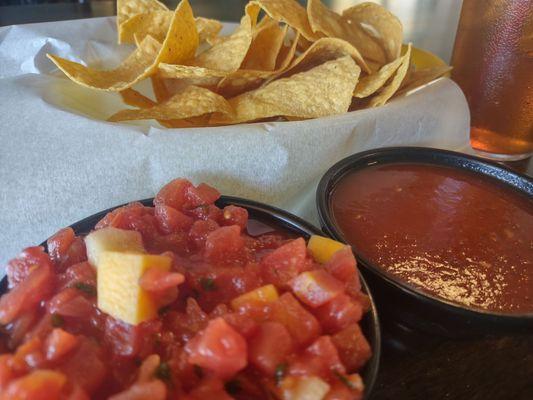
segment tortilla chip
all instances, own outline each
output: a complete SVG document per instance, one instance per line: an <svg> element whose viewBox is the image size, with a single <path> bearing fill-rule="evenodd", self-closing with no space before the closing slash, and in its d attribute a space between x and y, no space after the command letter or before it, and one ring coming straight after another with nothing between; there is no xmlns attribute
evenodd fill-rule
<svg viewBox="0 0 533 400"><path fill-rule="evenodd" d="M187 0L182 0L176 9L166 36L162 45L150 36L146 37L138 48L117 68L110 70L97 70L72 61L67 60L60 57L48 54L47 55L70 79L81 85L96 89L110 91L120 91L130 87L139 81L149 76L155 72L159 63L177 63L182 62L193 57L198 46L198 36L191 8Z"/></svg>
<svg viewBox="0 0 533 400"><path fill-rule="evenodd" d="M349 43L341 39L335 38L321 38L312 44L307 51L296 58L288 68L270 77L267 81L271 81L280 77L284 77L307 70L328 61L336 59L347 55L351 56L354 60L359 61L358 57L360 56L356 49Z"/></svg>
<svg viewBox="0 0 533 400"><path fill-rule="evenodd" d="M357 25L351 24L344 20L340 15L326 7L320 0L308 0L307 5L307 11L310 24L314 31L322 33L329 37L342 39L352 44L363 57L382 64L386 62L386 57L383 49L368 35ZM366 71L370 71L368 66L359 64Z"/></svg>
<svg viewBox="0 0 533 400"><path fill-rule="evenodd" d="M157 103L161 103L169 99L171 96L165 84L164 79L159 76L160 75L155 74L150 77L155 98L156 98Z"/></svg>
<svg viewBox="0 0 533 400"><path fill-rule="evenodd" d="M383 105L396 93L405 77L410 64L411 44L409 44L406 52L400 59L400 65L391 81L381 89L379 93L370 99L369 104L370 107L375 107Z"/></svg>
<svg viewBox="0 0 533 400"><path fill-rule="evenodd" d="M119 92L120 96L121 96L124 103L133 107L144 108L148 108L153 106L157 104L157 103L147 97L143 95L139 92L131 88L129 88Z"/></svg>
<svg viewBox="0 0 533 400"><path fill-rule="evenodd" d="M273 20L269 17L265 17L262 21L271 20L263 25L257 25L257 29L252 40L250 47L240 68L245 69L271 71L275 69L277 57L282 46L288 27L281 28L277 21Z"/></svg>
<svg viewBox="0 0 533 400"><path fill-rule="evenodd" d="M403 27L399 19L385 8L380 5L369 2L365 2L344 10L342 16L342 20L355 27L359 27L378 42L385 51L387 61L392 61L396 59L400 56L403 38Z"/></svg>
<svg viewBox="0 0 533 400"><path fill-rule="evenodd" d="M221 96L206 89L193 86L189 86L181 92L176 94L166 101L149 108L137 109L127 109L119 111L108 119L108 121L114 122L121 121L149 119L164 120L183 119L213 113L221 113L231 115L232 111L231 107L227 101Z"/></svg>
<svg viewBox="0 0 533 400"><path fill-rule="evenodd" d="M247 91L258 88L266 79L285 70L293 59L300 36L298 32L296 36L289 46L281 50L277 61L278 67L273 71L247 70L240 69L230 74L221 80L217 86L217 92L224 95L226 97L233 97Z"/></svg>
<svg viewBox="0 0 533 400"><path fill-rule="evenodd" d="M121 40L121 34L122 24L129 19L134 16L138 14L142 14L157 11L169 11L167 7L162 3L157 0L117 0L117 16L116 20L118 37L118 43L122 43Z"/></svg>
<svg viewBox="0 0 533 400"><path fill-rule="evenodd" d="M174 13L171 11L155 11L148 13L138 14L130 18L121 25L119 43L140 43L148 34L162 43L168 31ZM210 40L217 36L219 32L222 28L222 24L218 21L212 19L200 18L195 18L200 43Z"/></svg>
<svg viewBox="0 0 533 400"><path fill-rule="evenodd" d="M278 116L312 118L342 113L347 111L352 99L352 93L360 73L360 68L349 55L325 63L309 70L283 79L276 80L254 91L248 92L229 100L235 112L235 115L215 116L211 117L210 123L222 124L249 121Z"/></svg>
<svg viewBox="0 0 533 400"><path fill-rule="evenodd" d="M354 93L354 97L360 98L364 98L369 96L373 94L386 84L387 82L400 66L402 62L402 58L398 58L392 62L383 66L378 72L369 75L362 78L358 83L355 89Z"/></svg>
<svg viewBox="0 0 533 400"><path fill-rule="evenodd" d="M441 58L434 54L428 51L421 49L412 46L411 53L411 63L415 68L417 70L427 69L437 67L448 66ZM402 45L402 50L405 51L407 46L408 45Z"/></svg>
<svg viewBox="0 0 533 400"><path fill-rule="evenodd" d="M441 77L445 76L452 70L452 66L443 65L435 67L422 69L413 71L402 83L400 90L395 94L400 95L415 89L431 82Z"/></svg>
<svg viewBox="0 0 533 400"><path fill-rule="evenodd" d="M259 5L270 17L280 22L283 22L290 26L296 30L307 39L311 41L315 41L323 35L314 32L311 28L305 8L300 5L296 0L256 0L249 3Z"/></svg>
<svg viewBox="0 0 533 400"><path fill-rule="evenodd" d="M204 68L195 66L181 65L161 63L159 66L159 76L166 78L182 79L197 78L221 78L227 76L229 72L220 70Z"/></svg>
<svg viewBox="0 0 533 400"><path fill-rule="evenodd" d="M230 72L237 70L242 63L249 49L252 39L252 25L250 16L246 15L242 17L240 25L231 35L221 38L213 46L197 56L190 65L209 69Z"/></svg>

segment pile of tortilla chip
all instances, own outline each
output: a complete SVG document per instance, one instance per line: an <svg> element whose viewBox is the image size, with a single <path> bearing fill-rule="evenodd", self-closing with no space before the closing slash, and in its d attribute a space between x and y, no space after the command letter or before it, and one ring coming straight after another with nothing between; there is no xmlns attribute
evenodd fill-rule
<svg viewBox="0 0 533 400"><path fill-rule="evenodd" d="M88 88L119 92L125 104L131 107L110 115L109 121L152 119L169 128L222 125L265 120L300 120L344 113L353 110L384 105L390 99L427 83L449 72L450 68L431 54L403 44L403 29L399 19L378 4L365 2L346 9L340 14L328 8L318 0L308 0L306 9L295 0L254 0L247 3L238 27L228 36L219 35L223 25L218 21L194 16L188 0L182 0L173 12L157 0L117 0L117 26L119 43L135 45L135 50L114 70L99 70L53 55L47 55L71 80ZM153 90L153 99L134 89L135 85L149 77Z"/></svg>

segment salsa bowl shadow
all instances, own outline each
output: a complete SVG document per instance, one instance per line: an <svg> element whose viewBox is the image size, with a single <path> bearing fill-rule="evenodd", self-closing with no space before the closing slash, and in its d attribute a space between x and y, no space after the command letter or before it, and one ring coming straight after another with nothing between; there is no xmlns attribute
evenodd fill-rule
<svg viewBox="0 0 533 400"><path fill-rule="evenodd" d="M322 231L313 225L298 217L278 208L250 200L229 196L222 196L215 204L221 208L231 204L247 209L250 218L275 229L281 229L295 236L302 236L307 240L312 235L324 235ZM377 378L381 352L381 336L378 315L374 300L368 285L362 275L361 282L363 290L369 297L371 306L369 311L361 322L361 327L372 348L372 356L361 372L365 387L365 399L370 398L370 394ZM70 225L77 235L87 235L105 215L123 205L119 205L92 215ZM7 279L5 276L0 282L0 295L7 291ZM153 206L153 198L138 201L146 206ZM42 242L41 246L46 246L46 242Z"/></svg>
<svg viewBox="0 0 533 400"><path fill-rule="evenodd" d="M373 291L377 306L380 310L380 314L386 319L431 333L449 337L463 337L501 332L519 332L529 330L533 327L533 313L515 315L468 308L423 292L401 281L364 257L360 248L351 244L362 271ZM396 163L417 163L437 165L467 170L496 180L500 183L531 198L533 194L533 179L515 172L502 165L485 160L481 158L450 151L417 147L391 147L367 151L350 156L333 165L322 177L317 189L316 198L320 223L324 232L336 240L348 243L334 217L331 205L332 194L337 184L349 173L379 164Z"/></svg>

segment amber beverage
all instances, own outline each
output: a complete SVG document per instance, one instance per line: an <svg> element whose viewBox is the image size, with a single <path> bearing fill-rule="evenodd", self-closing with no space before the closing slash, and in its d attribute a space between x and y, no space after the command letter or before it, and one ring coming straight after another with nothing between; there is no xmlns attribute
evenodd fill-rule
<svg viewBox="0 0 533 400"><path fill-rule="evenodd" d="M464 0L452 60L453 69L452 77L461 87L467 99L471 114L471 129L470 136L471 146L477 151L491 158L512 160L528 157L533 153L533 0Z"/></svg>

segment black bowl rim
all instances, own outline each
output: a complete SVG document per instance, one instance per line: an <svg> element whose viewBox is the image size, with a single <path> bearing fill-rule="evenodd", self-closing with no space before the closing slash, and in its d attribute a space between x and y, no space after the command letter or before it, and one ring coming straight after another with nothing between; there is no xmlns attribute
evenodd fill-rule
<svg viewBox="0 0 533 400"><path fill-rule="evenodd" d="M427 147L401 146L394 146L369 150L351 155L339 161L329 168L322 177L317 187L316 196L316 203L320 223L325 233L338 240L347 243L340 230L336 225L329 206L329 201L332 190L339 181L349 172L369 166L374 165L384 158L400 157L396 160L387 159L384 163L407 162L443 165L453 168L467 169L473 173L477 173L496 180L503 184L528 196L533 196L533 179L517 172L504 165L471 155L453 151ZM533 313L519 314L500 313L466 307L432 295L427 294L400 281L363 257L355 246L351 245L358 260L364 267L397 289L410 296L438 307L443 307L462 314L466 317L480 317L515 324L524 321L533 321ZM461 167L444 162L446 159L467 161L467 164ZM425 156L424 160L408 159L414 156ZM496 172L504 173L507 179L497 176ZM476 165L481 168L476 169L468 168L468 165Z"/></svg>
<svg viewBox="0 0 533 400"><path fill-rule="evenodd" d="M279 208L255 201L238 197L222 195L216 203L220 206L233 205L240 206L256 213L264 214L270 216L282 227L306 236L317 235L323 235L324 232L312 224L299 217ZM372 352L372 357L365 365L365 387L364 398L368 399L375 385L378 375L381 356L381 334L378 314L373 296L369 287L363 276L359 272L362 286L369 298L371 306L370 312L366 314L370 317L369 329ZM108 213L113 210L130 203L124 203L104 210L82 219L69 226L78 234L87 234L93 229L95 224ZM4 293L7 289L7 276L3 277L0 282L0 295ZM153 206L153 198L142 199L137 201L146 206ZM46 241L40 244L46 248Z"/></svg>

